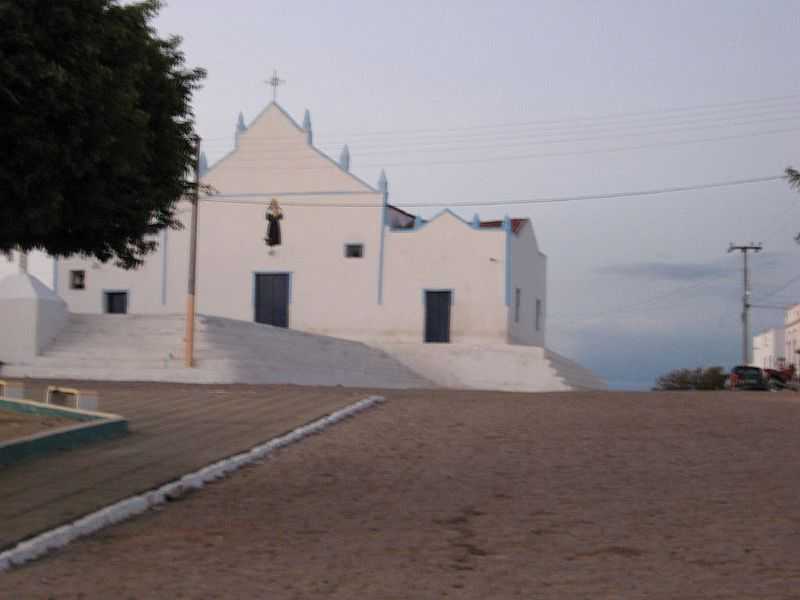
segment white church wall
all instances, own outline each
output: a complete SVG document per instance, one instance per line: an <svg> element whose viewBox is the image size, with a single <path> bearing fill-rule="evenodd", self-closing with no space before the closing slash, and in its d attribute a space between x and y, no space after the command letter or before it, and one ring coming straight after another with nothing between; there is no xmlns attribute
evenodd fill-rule
<svg viewBox="0 0 800 600"><path fill-rule="evenodd" d="M343 336L357 336L374 328L378 319L377 288L381 214L380 195L375 192L372 199L375 206L368 208L336 207L332 208L283 205L284 218L281 222L282 244L271 251L264 241L266 230L265 205L212 203L202 206L199 222L199 237L204 241L199 251L198 306L200 312L250 321L255 317L254 294L255 275L259 273L289 273L290 280L289 327L310 332ZM363 258L345 258L344 248L347 243L363 243ZM348 204L351 198L342 195L340 204ZM296 196L293 202L302 202Z"/></svg>
<svg viewBox="0 0 800 600"><path fill-rule="evenodd" d="M58 293L67 303L71 311L77 313L105 313L104 301L106 292L128 292L128 313L153 314L168 312L166 307L161 303L162 257L163 250L159 248L155 253L149 255L142 266L133 270L125 270L114 266L112 262L102 264L96 261L78 257L74 257L58 260ZM71 275L72 271L84 271L84 289L77 289L71 286Z"/></svg>
<svg viewBox="0 0 800 600"><path fill-rule="evenodd" d="M516 234L510 234L510 258L511 268L509 288L509 299L508 322L509 338L512 343L541 346L545 346L545 330L547 306L546 295L546 256L539 251L532 225L528 220ZM537 320L537 301L539 305L539 315Z"/></svg>
<svg viewBox="0 0 800 600"><path fill-rule="evenodd" d="M331 159L309 144L309 133L301 128L293 119L276 104L270 103L245 131L238 135L237 147L229 154L214 165L203 180L224 194L249 194L257 191L279 196L288 193L320 193L324 196L331 192L362 192L370 196L375 192L373 188L341 168Z"/></svg>
<svg viewBox="0 0 800 600"><path fill-rule="evenodd" d="M104 295L106 291L128 291L128 312L139 314L166 314L183 312L185 307L186 287L188 272L188 253L190 214L191 206L189 202L180 202L176 210L176 214L184 229L163 231L155 237L159 247L148 256L141 267L131 270L125 270L115 266L113 261L104 264L78 256L56 260L57 292L67 303L71 312L80 313L101 313L105 312ZM71 271L85 271L84 289L72 289L71 284Z"/></svg>
<svg viewBox="0 0 800 600"><path fill-rule="evenodd" d="M509 342L509 308L507 304L506 233L502 228L475 228L448 211L416 230L384 230L384 261L380 265L383 193L366 184L310 145L310 132L301 128L279 107L272 103L249 127L238 134L236 150L213 166L201 179L217 193L200 201L198 224L197 310L202 313L247 321L255 320L255 275L261 273L288 273L290 277L289 328L351 339L383 338L392 341L424 341L425 290L452 290L451 335L452 342ZM59 261L59 290L74 312L104 312L104 291L129 291L129 312L142 314L183 313L185 308L191 204L181 201L177 212L185 228L159 237L160 246L141 268L131 272L77 258ZM531 230L512 240L512 277L526 298L524 322L533 329L536 293L544 289L545 267ZM281 203L284 217L281 222L282 244L271 253L264 241L267 224L264 214L272 197ZM512 336L518 343L542 345L545 332L532 332L519 325ZM70 290L69 270L86 270L85 290ZM363 258L345 258L344 249L347 243L363 244ZM380 273L383 277L382 302L378 301ZM535 260L513 260L516 255L540 257Z"/></svg>
<svg viewBox="0 0 800 600"><path fill-rule="evenodd" d="M388 319L382 336L389 340L415 342L423 342L425 313L424 290L453 290L453 303L451 310L451 341L455 343L475 341L506 341L506 311L504 295L505 275L504 265L505 235L502 230L475 229L451 213L445 212L417 230L386 231L386 260L384 270L384 309Z"/></svg>

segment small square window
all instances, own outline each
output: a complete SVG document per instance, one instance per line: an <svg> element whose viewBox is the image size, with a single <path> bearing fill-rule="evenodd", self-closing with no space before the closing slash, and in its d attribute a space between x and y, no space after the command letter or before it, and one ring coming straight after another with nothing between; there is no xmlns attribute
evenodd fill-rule
<svg viewBox="0 0 800 600"><path fill-rule="evenodd" d="M345 244L345 258L363 258L364 248L363 244Z"/></svg>
<svg viewBox="0 0 800 600"><path fill-rule="evenodd" d="M71 270L70 273L70 289L81 290L85 289L85 270Z"/></svg>

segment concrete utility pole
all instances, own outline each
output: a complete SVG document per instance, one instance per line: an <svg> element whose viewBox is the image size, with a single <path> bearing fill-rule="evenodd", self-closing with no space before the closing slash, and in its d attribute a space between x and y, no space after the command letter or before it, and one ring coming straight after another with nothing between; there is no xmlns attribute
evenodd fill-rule
<svg viewBox="0 0 800 600"><path fill-rule="evenodd" d="M731 243L727 252L741 251L743 256L743 286L744 290L742 299L743 303L742 318L742 364L747 365L751 364L750 320L750 293L751 295L749 274L748 255L748 251L759 252L764 248L761 243L755 244L752 242L748 245L736 245Z"/></svg>
<svg viewBox="0 0 800 600"><path fill-rule="evenodd" d="M195 166L193 192L191 200L192 204L190 238L189 268L188 281L186 315L185 352L185 366L190 368L194 366L193 354L194 348L194 331L196 303L195 302L197 257L197 223L198 217L200 150L201 138L195 134Z"/></svg>

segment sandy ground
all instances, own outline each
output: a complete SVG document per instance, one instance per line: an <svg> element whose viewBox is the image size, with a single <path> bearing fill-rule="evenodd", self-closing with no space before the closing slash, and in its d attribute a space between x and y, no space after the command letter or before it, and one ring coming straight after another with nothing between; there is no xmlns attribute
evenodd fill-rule
<svg viewBox="0 0 800 600"><path fill-rule="evenodd" d="M26 436L49 429L54 428L77 424L75 421L54 417L47 417L30 415L9 411L0 410L0 443Z"/></svg>
<svg viewBox="0 0 800 600"><path fill-rule="evenodd" d="M780 599L800 598L800 402L793 394L638 394L604 393L520 395L441 392L387 393L388 403L280 452L270 459L162 509L107 530L29 566L0 575L0 598L329 598L342 599L515 598Z"/></svg>

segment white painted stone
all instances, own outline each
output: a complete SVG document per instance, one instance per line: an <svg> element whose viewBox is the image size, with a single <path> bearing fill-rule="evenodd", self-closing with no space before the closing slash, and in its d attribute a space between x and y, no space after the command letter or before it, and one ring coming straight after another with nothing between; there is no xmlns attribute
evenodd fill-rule
<svg viewBox="0 0 800 600"><path fill-rule="evenodd" d="M193 489L200 489L205 484L256 461L277 449L298 441L311 433L309 426L304 426L289 433L259 445L248 451L209 465L153 490L120 501L89 514L71 523L40 534L0 554L0 574L14 566L20 566L53 550L64 547L75 540L142 513L170 499L177 498ZM333 423L383 402L384 398L380 396L370 396L309 424L321 430Z"/></svg>

